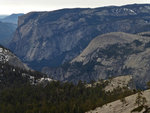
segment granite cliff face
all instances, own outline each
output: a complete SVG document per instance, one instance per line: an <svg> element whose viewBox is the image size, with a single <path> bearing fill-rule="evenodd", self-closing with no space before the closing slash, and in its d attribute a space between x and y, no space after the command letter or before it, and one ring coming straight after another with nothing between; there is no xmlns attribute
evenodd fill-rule
<svg viewBox="0 0 150 113"><path fill-rule="evenodd" d="M135 4L131 5L119 7L111 6L113 7L107 7L91 9L87 8L88 9L65 9L48 12L32 12L27 14L20 17L19 16L18 27L14 36L14 37L9 46L10 49L25 62L29 64L29 66L35 69L40 70L45 67L53 67L58 66L63 63L71 60L82 52L91 40L97 36L104 33L113 32L123 32L136 33L141 32L150 31L150 5L139 5Z"/></svg>
<svg viewBox="0 0 150 113"><path fill-rule="evenodd" d="M149 73L150 71L150 63L149 65L150 59L150 38L138 35L129 34L121 32L112 32L114 33L110 33L102 35L101 35L93 39L80 55L75 58L69 63L65 64L58 68L44 68L43 71L44 72L55 79L58 79L62 81L69 81L76 82L80 80L89 82L92 80L104 79L108 79L109 77L113 77L123 75L131 75L133 78L133 83L135 83L137 87L141 87L143 88L150 79Z"/></svg>

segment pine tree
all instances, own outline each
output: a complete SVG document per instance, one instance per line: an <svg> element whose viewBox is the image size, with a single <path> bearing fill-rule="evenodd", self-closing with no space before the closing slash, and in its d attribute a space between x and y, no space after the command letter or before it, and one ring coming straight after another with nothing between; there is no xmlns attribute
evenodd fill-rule
<svg viewBox="0 0 150 113"><path fill-rule="evenodd" d="M150 89L150 81L146 83L148 84L147 85L148 89Z"/></svg>
<svg viewBox="0 0 150 113"><path fill-rule="evenodd" d="M134 103L138 105L138 107L141 106L145 106L145 105L147 101L145 97L143 97L143 93L140 91L139 90L137 97L136 98L136 102Z"/></svg>

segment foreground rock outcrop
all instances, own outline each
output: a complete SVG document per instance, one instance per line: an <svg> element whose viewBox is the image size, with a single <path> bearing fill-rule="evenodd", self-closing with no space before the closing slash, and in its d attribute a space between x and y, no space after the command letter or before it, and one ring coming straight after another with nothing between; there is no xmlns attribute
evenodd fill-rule
<svg viewBox="0 0 150 113"><path fill-rule="evenodd" d="M130 96L129 96L125 98L126 103L125 101L124 105L122 101L121 103L121 100L118 100L111 103L108 103L108 104L101 107L96 108L95 110L91 110L91 111L85 113L131 113L132 110L138 107L138 106L139 105L135 104L137 96L137 94L135 94ZM148 105L146 106L150 107L150 99L149 94L150 96L150 90L145 90L147 91L141 92L143 93L142 96L146 98L147 101L145 105ZM142 111L138 112L132 112L134 113L149 113L148 111L146 112L146 111L144 108Z"/></svg>

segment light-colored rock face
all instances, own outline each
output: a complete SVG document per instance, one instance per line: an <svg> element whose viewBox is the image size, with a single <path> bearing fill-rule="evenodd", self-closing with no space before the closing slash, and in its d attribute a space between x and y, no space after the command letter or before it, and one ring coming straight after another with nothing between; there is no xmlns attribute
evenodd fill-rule
<svg viewBox="0 0 150 113"><path fill-rule="evenodd" d="M79 75L81 76L90 82L89 78L96 80L101 79L107 79L108 77L124 75L132 75L133 79L134 82L137 83L138 87L140 87L144 85L150 79L149 75L150 69L149 61L150 63L150 50L149 46L150 38L137 35L135 35L119 32L114 32L106 34L97 37L91 41L89 45L86 48L81 54L71 61L72 69L73 70L75 66L72 66L78 64L82 65L78 69L81 70L76 72L75 69L70 76L80 76L75 73L83 73ZM87 71L90 70L92 71Z"/></svg>
<svg viewBox="0 0 150 113"><path fill-rule="evenodd" d="M144 68L149 69L149 64L146 63L150 61L149 57L150 59L150 49L148 49L146 50L145 51L138 54L134 54L132 55L126 60L125 65L127 68L143 69Z"/></svg>
<svg viewBox="0 0 150 113"><path fill-rule="evenodd" d="M90 43L79 56L72 60L72 64L74 62L85 62L88 55L92 54L95 51L99 48L105 48L107 46L115 44L119 44L130 43L135 40L139 40L143 41L147 40L148 42L149 38L148 40L147 38L135 35L123 33L124 32L113 32L115 33L110 33L99 36L92 40Z"/></svg>
<svg viewBox="0 0 150 113"><path fill-rule="evenodd" d="M13 39L10 45L10 49L22 59L26 62L28 62L33 68L39 67L41 69L48 66L57 66L67 61L71 60L82 52L82 51L88 44L92 39L101 34L112 32L128 32L133 33L142 32L144 26L144 31L149 29L148 25L150 24L148 20L149 20L149 13L150 9L147 7L150 5L131 5L133 6L113 7L108 7L92 9L66 9L49 12L32 12L27 14L20 17L19 16L18 27L15 34ZM143 18L139 17L139 15L144 12L146 12L148 16L143 16ZM128 42L128 40L119 40L118 38L118 42L124 41ZM108 41L112 41L113 44L113 39L109 38ZM38 64L33 67L32 64Z"/></svg>
<svg viewBox="0 0 150 113"><path fill-rule="evenodd" d="M105 88L106 93L108 91L112 91L117 88L119 87L121 87L119 88L128 87L129 83L132 79L132 76L130 75L125 75L127 76L122 76L116 77L110 80L108 80L109 82L107 86Z"/></svg>
<svg viewBox="0 0 150 113"><path fill-rule="evenodd" d="M92 84L86 84L86 87L95 87L97 85L102 83L103 82L108 82L108 83L104 88L104 89L107 93L108 91L111 92L118 88L123 88L128 87L126 88L131 88L130 85L131 79L132 81L132 76L130 75L126 75L124 76L120 76L113 78L112 78L105 80L95 82Z"/></svg>
<svg viewBox="0 0 150 113"><path fill-rule="evenodd" d="M135 35L119 32L114 32L106 34L97 37L91 41L91 42L83 52L69 63L68 67L64 65L65 69L61 66L60 68L55 70L56 71L50 69L42 70L47 74L57 79L64 81L71 81L75 82L79 80L81 80L89 82L92 80L107 79L110 77L114 77L122 75L131 75L133 79L132 82L133 82L132 86L137 85L135 86L145 88L146 84L150 79L149 72L150 74L150 64L149 66L150 58L150 38L137 35ZM58 70L62 70L61 73L57 73ZM61 79L58 78L60 77Z"/></svg>
<svg viewBox="0 0 150 113"><path fill-rule="evenodd" d="M95 110L91 110L91 111L85 113L131 113L131 112L133 109L138 107L135 103L137 95L138 94L135 94L130 96L125 98L126 102L124 105L120 100L115 101L111 103L108 103L108 104L101 107L96 108ZM143 97L145 97L147 101L146 105L150 107L150 99L149 94L150 96L150 90L145 91L143 93ZM144 110L140 112L132 112L135 113L142 113L146 110L142 109Z"/></svg>

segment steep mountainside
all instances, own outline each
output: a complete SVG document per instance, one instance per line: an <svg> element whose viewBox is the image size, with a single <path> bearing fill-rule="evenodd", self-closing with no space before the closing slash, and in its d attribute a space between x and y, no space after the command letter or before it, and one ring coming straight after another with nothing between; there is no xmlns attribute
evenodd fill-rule
<svg viewBox="0 0 150 113"><path fill-rule="evenodd" d="M15 67L17 67L22 69L29 70L29 69L25 64L21 62L21 60L14 55L11 51L7 49L2 46L0 46L0 63L6 64L4 63L6 63Z"/></svg>
<svg viewBox="0 0 150 113"><path fill-rule="evenodd" d="M121 32L112 32L114 33L110 33L102 35L101 35L92 40L88 46L84 50L80 55L75 58L69 63L67 63L58 68L44 68L43 71L44 72L53 77L60 80L65 81L71 81L75 82L79 80L86 81L96 80L101 79L106 79L110 77L118 76L123 75L131 75L133 78L133 82L135 82L137 87L141 87L145 86L145 83L150 80L149 71L150 73L150 63L149 65L150 59L150 38L142 36L129 34Z"/></svg>
<svg viewBox="0 0 150 113"><path fill-rule="evenodd" d="M13 34L15 31L17 27L17 25L15 24L10 23L6 23L0 22L0 44L2 45L6 45L4 46L8 45L9 41L12 39L13 35Z"/></svg>
<svg viewBox="0 0 150 113"><path fill-rule="evenodd" d="M37 72L33 70L29 69L30 68L25 65L27 64L22 63L20 59L15 56L11 51L7 49L2 46L0 46L0 90L1 92L1 88L12 87L14 85L21 85L31 83L31 84L42 83L47 83L47 81L52 81L52 79L46 77L46 75L39 72Z"/></svg>
<svg viewBox="0 0 150 113"><path fill-rule="evenodd" d="M19 13L21 14L14 14L7 16L4 18L0 19L1 22L10 23L17 24L18 20L18 17L23 15L23 13Z"/></svg>
<svg viewBox="0 0 150 113"><path fill-rule="evenodd" d="M0 62L0 93L3 88L13 87L15 86L28 84L35 85L35 84L47 81L49 81L49 80L44 78L47 77L44 74L34 71L27 70L13 66L7 63L4 63Z"/></svg>
<svg viewBox="0 0 150 113"><path fill-rule="evenodd" d="M40 70L44 67L48 66L52 67L57 66L76 57L88 44L93 38L101 34L118 31L133 33L143 32L150 31L150 5L146 4L141 5L133 4L135 5L130 5L119 7L111 6L113 7L105 7L92 9L86 8L88 9L65 9L48 12L32 12L25 15L19 17L18 27L15 34L13 39L10 44L10 49L21 58L25 62L29 64L32 68Z"/></svg>

